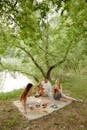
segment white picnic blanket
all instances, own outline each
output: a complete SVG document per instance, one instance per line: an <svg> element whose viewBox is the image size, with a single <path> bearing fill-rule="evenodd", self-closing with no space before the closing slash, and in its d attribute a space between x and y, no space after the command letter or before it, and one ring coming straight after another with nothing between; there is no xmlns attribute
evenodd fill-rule
<svg viewBox="0 0 87 130"><path fill-rule="evenodd" d="M47 97L37 97L39 98L33 97L28 97L27 104L27 114L24 113L24 109L20 101L18 100L13 102L14 104L18 109L28 120L32 120L37 119L41 117L45 116L53 112L54 111L58 110L58 109L62 108L71 103L71 101L65 102L61 101L57 101L51 98ZM44 107L41 105L45 102L47 102L47 106L45 107Z"/></svg>

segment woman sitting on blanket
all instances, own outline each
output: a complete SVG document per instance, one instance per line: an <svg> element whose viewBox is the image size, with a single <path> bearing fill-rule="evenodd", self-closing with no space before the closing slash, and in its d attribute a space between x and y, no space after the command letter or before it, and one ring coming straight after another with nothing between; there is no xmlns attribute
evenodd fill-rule
<svg viewBox="0 0 87 130"><path fill-rule="evenodd" d="M44 80L37 85L37 91L36 96L45 96L52 97L52 88L51 84L47 78L44 79Z"/></svg>
<svg viewBox="0 0 87 130"><path fill-rule="evenodd" d="M36 85L37 91L35 97L44 96L44 89L40 81L37 86Z"/></svg>
<svg viewBox="0 0 87 130"><path fill-rule="evenodd" d="M76 99L65 95L64 93L63 95L62 88L60 85L60 81L58 80L56 80L54 85L53 88L53 96L55 100L69 101L74 101L83 102L79 99Z"/></svg>
<svg viewBox="0 0 87 130"><path fill-rule="evenodd" d="M28 84L26 85L28 86L26 86L24 91L23 92L20 97L20 100L22 103L23 104L25 113L27 113L26 107L26 103L28 95L28 94L30 90L33 85L30 83Z"/></svg>

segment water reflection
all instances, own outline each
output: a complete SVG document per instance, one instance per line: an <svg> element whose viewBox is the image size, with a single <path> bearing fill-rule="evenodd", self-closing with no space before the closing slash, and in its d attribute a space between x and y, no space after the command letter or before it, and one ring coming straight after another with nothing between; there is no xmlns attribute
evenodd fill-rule
<svg viewBox="0 0 87 130"><path fill-rule="evenodd" d="M10 72L12 73L6 72L0 72L0 92L9 92L15 89L24 88L25 87L27 83L31 82L27 77L22 74L17 72L16 73Z"/></svg>

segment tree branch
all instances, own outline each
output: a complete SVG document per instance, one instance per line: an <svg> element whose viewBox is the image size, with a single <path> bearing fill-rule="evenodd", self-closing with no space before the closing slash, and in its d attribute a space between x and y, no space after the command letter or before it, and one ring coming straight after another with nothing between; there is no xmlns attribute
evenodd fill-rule
<svg viewBox="0 0 87 130"><path fill-rule="evenodd" d="M49 41L48 30L48 16L47 18L46 31L46 42L45 51L46 49L45 53L45 57L47 68L49 68L49 63L47 55L48 53L49 43L48 39Z"/></svg>
<svg viewBox="0 0 87 130"><path fill-rule="evenodd" d="M43 70L35 60L31 54L30 52L29 52L24 48L20 46L15 46L18 48L19 48L27 54L31 59L35 65L40 71L45 78L45 74Z"/></svg>
<svg viewBox="0 0 87 130"><path fill-rule="evenodd" d="M37 76L34 75L24 71L19 69L10 69L7 67L5 67L0 61L0 63L2 66L3 70L6 70L16 72L20 72L26 75L30 76L34 78L36 82L39 82L39 78L38 80Z"/></svg>
<svg viewBox="0 0 87 130"><path fill-rule="evenodd" d="M52 69L65 62L66 59L68 55L70 48L72 44L70 43L68 46L64 56L62 60L56 63L49 68L47 72L46 76L49 80L50 77L50 74L52 70Z"/></svg>
<svg viewBox="0 0 87 130"><path fill-rule="evenodd" d="M53 52L47 52L47 54L48 54L54 57L56 57L58 56L51 53ZM40 48L45 54L46 52L46 50L42 48L42 47L38 45L39 49Z"/></svg>
<svg viewBox="0 0 87 130"><path fill-rule="evenodd" d="M33 77L35 80L35 81L39 82L39 79L34 75L24 71L22 70L15 69L11 70L13 71L17 72L15 71L20 72L29 76Z"/></svg>

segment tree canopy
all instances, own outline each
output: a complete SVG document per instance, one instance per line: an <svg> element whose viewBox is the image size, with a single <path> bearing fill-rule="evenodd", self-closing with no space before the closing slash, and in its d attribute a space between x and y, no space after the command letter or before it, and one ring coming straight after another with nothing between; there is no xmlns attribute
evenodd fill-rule
<svg viewBox="0 0 87 130"><path fill-rule="evenodd" d="M62 68L64 70L72 68L76 71L81 69L79 68L87 65L87 13L86 15L87 7L87 2L84 0L50 0L11 0L1 0L0 5L0 70L6 69L10 71L18 71L34 77L35 81L43 77L47 77L49 79L54 75L51 73L58 73L58 68Z"/></svg>

